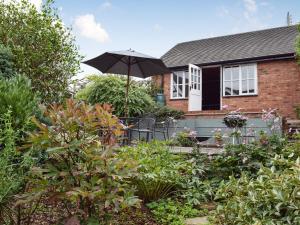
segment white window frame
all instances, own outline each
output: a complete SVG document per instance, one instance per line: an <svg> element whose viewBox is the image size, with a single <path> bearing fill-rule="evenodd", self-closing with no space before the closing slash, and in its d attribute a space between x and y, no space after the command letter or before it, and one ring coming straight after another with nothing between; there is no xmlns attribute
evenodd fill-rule
<svg viewBox="0 0 300 225"><path fill-rule="evenodd" d="M189 76L188 72L185 70L177 70L179 71L174 71L169 75L171 76L170 83L170 99L186 99L190 96L185 96L186 92L186 88L187 84L189 87L189 83L186 84L186 78L190 79ZM182 89L183 94L182 97L173 97L173 73L175 72L184 72L183 83L182 82L183 90ZM178 87L178 84L177 85Z"/></svg>
<svg viewBox="0 0 300 225"><path fill-rule="evenodd" d="M223 66L222 69L222 87L223 97L232 97L247 96L251 96L258 95L258 87L257 70L257 63L253 63L249 64L243 64L237 65ZM225 77L224 79L225 73L224 72L225 68L231 68L234 67L239 67L239 94L237 95L225 95L225 81L226 83ZM242 93L242 67L245 66L254 66L254 93ZM248 78L247 79L248 81ZM232 79L231 80L232 82Z"/></svg>

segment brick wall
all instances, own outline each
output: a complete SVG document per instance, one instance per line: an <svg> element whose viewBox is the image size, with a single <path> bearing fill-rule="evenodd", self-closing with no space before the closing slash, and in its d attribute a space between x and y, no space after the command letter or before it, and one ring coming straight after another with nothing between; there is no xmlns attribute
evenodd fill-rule
<svg viewBox="0 0 300 225"><path fill-rule="evenodd" d="M260 62L257 64L258 84L258 95L254 96L222 97L222 105L229 105L229 109L233 109L242 108L243 111L250 112L259 112L263 109L272 108L277 108L282 116L290 118L295 118L294 105L300 105L300 68L294 60L281 60L277 61ZM166 104L171 107L176 109L180 109L188 113L188 99L178 100L174 100L170 99L170 74L165 74L163 78L164 80L164 93L166 97ZM156 78L156 82L160 82L160 78ZM202 111L199 115L203 114Z"/></svg>

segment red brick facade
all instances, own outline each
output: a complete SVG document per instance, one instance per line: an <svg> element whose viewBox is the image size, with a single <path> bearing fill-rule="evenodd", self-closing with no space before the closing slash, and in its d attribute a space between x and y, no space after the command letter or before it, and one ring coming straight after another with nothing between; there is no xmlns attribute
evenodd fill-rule
<svg viewBox="0 0 300 225"><path fill-rule="evenodd" d="M295 60L281 60L279 61L274 61L258 62L257 65L258 89L258 96L246 96L222 97L222 105L228 105L230 110L241 108L243 111L256 113L263 111L261 109L276 108L282 116L295 119L296 115L293 108L297 105L300 105L300 69ZM176 100L170 99L170 74L165 74L163 80L164 88L164 92L166 99L166 104L173 108L185 111L188 115L192 114L196 115L197 113L188 113L188 99ZM220 115L226 112L222 111L215 111L203 111L198 113L198 116L210 114ZM159 80L158 76L155 80Z"/></svg>

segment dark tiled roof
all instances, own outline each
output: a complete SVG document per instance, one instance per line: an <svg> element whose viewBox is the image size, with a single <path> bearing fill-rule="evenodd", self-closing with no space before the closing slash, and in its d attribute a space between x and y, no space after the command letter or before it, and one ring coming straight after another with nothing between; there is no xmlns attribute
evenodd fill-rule
<svg viewBox="0 0 300 225"><path fill-rule="evenodd" d="M243 33L217 37L180 43L178 44L161 57L168 68L185 66L190 63L198 65L215 64L225 62L235 61L260 58L267 58L273 56L287 55L295 53L295 40L298 34L297 26L281 27Z"/></svg>

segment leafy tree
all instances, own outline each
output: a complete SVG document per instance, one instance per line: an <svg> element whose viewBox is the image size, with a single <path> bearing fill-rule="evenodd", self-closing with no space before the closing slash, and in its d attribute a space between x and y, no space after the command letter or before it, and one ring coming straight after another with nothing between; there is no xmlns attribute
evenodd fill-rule
<svg viewBox="0 0 300 225"><path fill-rule="evenodd" d="M79 68L79 64L81 57L75 44L74 38L69 29L64 26L56 11L52 6L52 0L48 0L44 5L41 11L38 11L35 6L30 3L26 0L19 1L13 0L8 3L4 0L0 0L0 43L2 43L10 48L15 57L15 65L18 72L23 73L32 80L32 84L35 91L39 91L44 102L49 102L58 101L63 97L68 96L68 87L70 80L77 72Z"/></svg>
<svg viewBox="0 0 300 225"><path fill-rule="evenodd" d="M84 100L87 100L90 104L101 103L99 104L107 103L111 104L114 109L114 114L118 116L125 116L125 100L126 82L126 78L118 76L110 75L105 76L90 76L90 83L83 89L77 93L77 98ZM140 115L146 112L149 107L153 106L154 102L150 95L147 93L147 89L143 86L132 80L130 85L129 92L129 100L128 105L129 111L129 115L132 116Z"/></svg>
<svg viewBox="0 0 300 225"><path fill-rule="evenodd" d="M6 47L5 46L0 44L0 77L9 78L15 75L16 73L13 61L14 59L14 57L10 49Z"/></svg>

